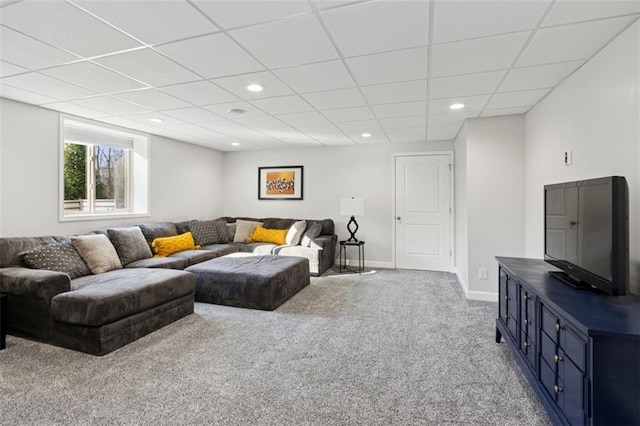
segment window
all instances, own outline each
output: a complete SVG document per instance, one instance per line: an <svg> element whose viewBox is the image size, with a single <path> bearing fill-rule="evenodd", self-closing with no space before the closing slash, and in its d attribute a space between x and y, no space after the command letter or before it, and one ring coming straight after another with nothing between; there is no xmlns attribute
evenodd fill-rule
<svg viewBox="0 0 640 426"><path fill-rule="evenodd" d="M101 218L112 216L148 215L148 137L139 134L74 119L62 118L61 155L61 220L81 220Z"/></svg>

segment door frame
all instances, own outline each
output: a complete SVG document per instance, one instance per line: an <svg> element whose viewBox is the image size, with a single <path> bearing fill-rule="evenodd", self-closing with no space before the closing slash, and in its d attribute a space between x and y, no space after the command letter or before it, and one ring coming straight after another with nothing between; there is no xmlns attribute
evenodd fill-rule
<svg viewBox="0 0 640 426"><path fill-rule="evenodd" d="M450 241L451 253L449 265L449 272L455 272L455 203L454 184L455 173L454 150L448 150L446 151L405 152L392 154L391 180L392 182L391 201L392 209L391 225L392 235L392 267L396 270L396 214L396 158L401 157L430 156L440 156L445 155L449 156L449 160L451 165L450 184L450 203L451 207L450 224Z"/></svg>

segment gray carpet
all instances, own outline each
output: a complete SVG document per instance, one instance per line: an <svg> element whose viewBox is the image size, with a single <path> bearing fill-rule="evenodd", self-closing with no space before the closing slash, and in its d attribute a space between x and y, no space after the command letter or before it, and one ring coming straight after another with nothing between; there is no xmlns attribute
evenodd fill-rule
<svg viewBox="0 0 640 426"><path fill-rule="evenodd" d="M152 424L287 425L426 425L454 424L469 425L548 425L550 421L504 345L494 343L495 303L466 301L454 275L444 273L383 270L373 274L343 275L332 273L312 280L312 284L274 312L259 311L196 303L196 313L104 357L96 357L9 336L7 350L0 351L0 424Z"/></svg>

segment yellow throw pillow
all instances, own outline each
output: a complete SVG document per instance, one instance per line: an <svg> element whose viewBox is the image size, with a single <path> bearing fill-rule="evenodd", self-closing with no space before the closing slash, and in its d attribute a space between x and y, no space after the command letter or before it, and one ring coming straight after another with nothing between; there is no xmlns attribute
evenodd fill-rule
<svg viewBox="0 0 640 426"><path fill-rule="evenodd" d="M174 253L186 250L192 250L201 247L195 244L193 236L191 232L187 232L177 236L167 237L162 237L154 239L152 243L152 247L155 257L165 257Z"/></svg>
<svg viewBox="0 0 640 426"><path fill-rule="evenodd" d="M250 242L261 242L270 243L278 245L286 245L286 236L288 232L288 229L283 230L277 229L267 229L261 226L257 226L247 241Z"/></svg>

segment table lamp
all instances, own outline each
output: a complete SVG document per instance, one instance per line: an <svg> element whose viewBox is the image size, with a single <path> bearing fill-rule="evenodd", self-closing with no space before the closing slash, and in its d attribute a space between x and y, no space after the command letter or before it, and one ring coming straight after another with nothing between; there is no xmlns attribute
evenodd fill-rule
<svg viewBox="0 0 640 426"><path fill-rule="evenodd" d="M350 237L346 242L358 242L358 239L354 236L359 227L355 219L355 216L364 216L365 206L365 200L360 198L353 198L344 198L340 200L340 214L346 216L351 216L351 217L347 225L347 228L350 233ZM356 229L352 229L353 226Z"/></svg>

